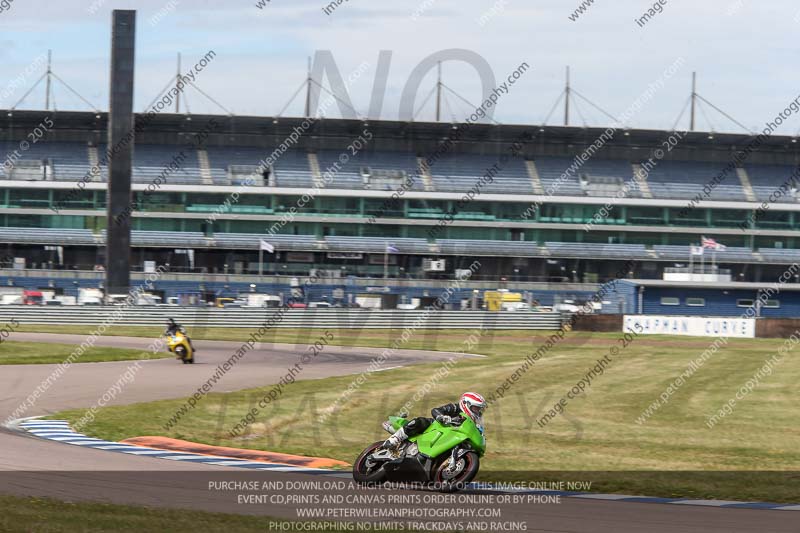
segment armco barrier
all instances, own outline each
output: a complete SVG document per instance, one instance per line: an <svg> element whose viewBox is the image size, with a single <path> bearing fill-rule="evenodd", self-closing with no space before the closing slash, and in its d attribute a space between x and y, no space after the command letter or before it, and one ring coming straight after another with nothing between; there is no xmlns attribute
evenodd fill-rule
<svg viewBox="0 0 800 533"><path fill-rule="evenodd" d="M186 326L249 328L260 326L279 313L279 309L250 308L154 307L75 306L53 307L54 306L0 306L0 324L15 319L22 325L33 324L71 325L99 325L105 322L110 323L109 330L113 330L113 325L132 326L164 326L168 316ZM413 325L424 311L420 310L379 310L332 308L316 309L294 309L283 311L283 318L279 320L273 319L274 327L289 328L317 328L370 329L403 328ZM461 311L442 310L430 312L427 320L418 327L426 329L472 329L476 328L501 329L551 330L560 328L562 316L558 313ZM111 318L117 312L121 313L118 318Z"/></svg>

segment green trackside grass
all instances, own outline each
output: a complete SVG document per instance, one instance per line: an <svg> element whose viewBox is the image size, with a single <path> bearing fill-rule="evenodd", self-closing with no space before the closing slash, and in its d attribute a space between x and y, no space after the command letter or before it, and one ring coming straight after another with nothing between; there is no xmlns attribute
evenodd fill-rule
<svg viewBox="0 0 800 533"><path fill-rule="evenodd" d="M729 340L644 423L636 423L643 412L714 340L706 338L640 336L615 356L603 375L596 377L585 393L569 401L566 411L541 427L536 422L616 344L621 334L571 333L531 367L503 398L490 407L486 415L488 451L482 462L480 480L572 480L592 482L591 490L663 496L787 502L800 502L800 428L797 423L797 385L800 381L800 347L793 351L745 398L737 402L734 412L709 430L705 422L724 405L784 342L780 339ZM368 443L386 437L379 423L402 407L443 366L440 362L374 373L323 423L318 422L354 380L353 376L294 382L287 387L278 401L268 405L244 434L232 437L229 432L271 387L228 393L211 393L167 432L163 427L186 399L105 408L84 432L113 441L136 436L159 435L218 445L336 458L351 462ZM462 391L473 390L488 395L516 370L525 356L543 344L550 332L499 331L482 336L479 344L466 351L490 357L461 359L411 410L412 416L427 415L432 407L456 400ZM436 332L418 330L403 347L463 351L470 331L449 330ZM401 331L334 331L333 345L387 346ZM272 340L286 342L313 342L323 332L310 330L303 332L279 331ZM54 415L76 421L84 412L78 410ZM236 334L237 341L246 336L246 331Z"/></svg>
<svg viewBox="0 0 800 533"><path fill-rule="evenodd" d="M76 345L30 342L5 341L0 344L0 365L37 364L55 364L62 363L75 349ZM76 359L75 363L139 360L149 358L160 358L170 356L170 353L154 354L140 350L103 347L91 347Z"/></svg>
<svg viewBox="0 0 800 533"><path fill-rule="evenodd" d="M270 522L279 522L286 525L289 532L288 522L266 517L257 517L190 510L175 510L95 503L68 503L50 499L17 497L0 495L0 531L11 533L71 533L77 531L86 533L117 532L122 533L191 531L195 533L240 532L262 533L268 530ZM339 528L334 525L327 527L319 524L312 531L331 532L350 531L344 526Z"/></svg>
<svg viewBox="0 0 800 533"><path fill-rule="evenodd" d="M336 338L331 344L373 347L388 347L401 333L401 329L337 329L333 327L328 329L336 333ZM418 330L412 339L401 348L447 350L461 346L462 341L471 333L467 330L452 329L448 330ZM187 326L187 331L193 340L209 340L245 342L253 328L197 327ZM261 340L265 342L307 344L323 334L325 330L313 330L298 328L279 328L269 331ZM19 325L14 331L27 332L88 335L96 331L96 326L50 325L45 324ZM115 324L107 329L102 336L108 337L119 336L155 338L163 334L165 327L128 326ZM514 335L525 335L526 331L514 331Z"/></svg>

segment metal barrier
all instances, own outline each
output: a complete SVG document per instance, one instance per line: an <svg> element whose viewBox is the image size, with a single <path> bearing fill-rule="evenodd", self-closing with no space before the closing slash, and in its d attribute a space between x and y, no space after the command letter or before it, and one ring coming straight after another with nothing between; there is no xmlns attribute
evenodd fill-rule
<svg viewBox="0 0 800 533"><path fill-rule="evenodd" d="M186 326L249 328L264 326L286 328L308 328L379 329L412 327L426 329L472 329L476 328L503 329L551 330L560 328L562 318L559 313L462 311L441 310L429 312L426 320L424 310L401 310L335 309L225 308L138 306L134 307L114 306L67 306L63 307L11 305L0 307L0 324L16 319L21 325L34 324L73 325L100 325L105 323L110 330L114 325L135 326L163 326L169 317Z"/></svg>
<svg viewBox="0 0 800 533"><path fill-rule="evenodd" d="M161 275L156 283L178 281L182 282L235 284L240 283L263 285L282 285L289 289L291 278L299 278L302 283L308 276L308 269L303 273L279 274L265 274L261 276L253 274L168 272ZM565 293L584 292L593 293L599 289L600 285L596 283L551 282L520 280L512 280L501 283L496 279L476 275L460 283L463 288L486 290L496 290L500 287L516 291L552 291ZM105 273L89 270L74 270L22 269L0 268L0 278L27 279L39 279L43 286L50 280L78 281L81 287L95 287L105 279ZM378 277L333 278L323 277L319 280L325 284L342 285L347 284L358 288L376 286L401 288L421 285L433 288L446 288L454 283L452 279L402 278L393 278L383 279L382 274ZM140 271L131 271L131 286L145 279L145 274Z"/></svg>

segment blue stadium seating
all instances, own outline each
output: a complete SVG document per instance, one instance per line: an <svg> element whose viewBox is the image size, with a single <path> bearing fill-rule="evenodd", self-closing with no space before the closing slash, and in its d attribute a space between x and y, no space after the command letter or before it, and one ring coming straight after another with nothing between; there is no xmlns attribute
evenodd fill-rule
<svg viewBox="0 0 800 533"><path fill-rule="evenodd" d="M501 241L481 240L459 239L442 239L435 241L441 253L445 254L460 255L479 255L484 256L489 255L508 256L531 257L544 257L548 255L546 250L535 242L531 241Z"/></svg>
<svg viewBox="0 0 800 533"><path fill-rule="evenodd" d="M768 263L800 263L800 250L793 249L773 248L759 248L758 252Z"/></svg>
<svg viewBox="0 0 800 533"><path fill-rule="evenodd" d="M575 158L557 157L536 157L535 163L545 192L554 196L585 196L586 194L580 183L580 176L585 174L591 177L614 178L619 178L626 183L632 179L633 175L632 165L628 162L623 160L605 160L597 158L590 158L575 171L567 172L575 163Z"/></svg>
<svg viewBox="0 0 800 533"><path fill-rule="evenodd" d="M90 168L87 145L85 143L40 141L29 145L28 149L20 152L20 142L0 141L0 153L9 154L17 150L21 155L20 160L27 161L37 160L39 161L48 160L52 163L54 171L53 180L77 181L82 178ZM0 174L3 174L2 168Z"/></svg>
<svg viewBox="0 0 800 533"><path fill-rule="evenodd" d="M610 259L618 259L645 258L649 257L645 245L639 244L615 244L593 243L572 243L546 242L547 248L551 255L562 257L588 257Z"/></svg>
<svg viewBox="0 0 800 533"><path fill-rule="evenodd" d="M361 151L351 157L351 153L328 150L319 150L317 156L321 173L331 172L334 176L326 186L330 188L339 188L360 189L365 188L365 183L361 173L362 168L368 169L375 174L381 171L396 173L405 173L405 177L415 176L418 171L416 155L409 152L377 152ZM382 190L395 190L403 183L403 177L394 183L376 186L371 183L368 188ZM424 184L421 176L417 176L411 186L411 190L424 190ZM341 158L342 153L348 156L347 163L341 164ZM336 165L340 167L336 171Z"/></svg>
<svg viewBox="0 0 800 533"><path fill-rule="evenodd" d="M62 243L67 244L94 244L95 242L92 232L86 229L31 228L7 227L0 227L0 242L17 243L44 244Z"/></svg>
<svg viewBox="0 0 800 533"><path fill-rule="evenodd" d="M720 182L718 177L729 162L718 163L677 161L660 161L648 173L648 183L654 197L661 198L691 199L697 195L704 196L704 186L716 179L718 183L710 192L708 200L743 201L747 200L735 170L729 171Z"/></svg>
<svg viewBox="0 0 800 533"><path fill-rule="evenodd" d="M166 179L167 183L199 183L201 179L196 150L180 146L145 145L136 144L133 154L133 174L135 181L152 182L160 175L165 172L165 166L170 164L179 155L183 161L178 163L181 167L176 171L168 171Z"/></svg>
<svg viewBox="0 0 800 533"><path fill-rule="evenodd" d="M258 167L260 162L266 159L273 153L273 149L265 149L249 147L214 147L208 146L207 150L209 161L214 182L227 183L229 165L240 165ZM304 152L295 150L289 150L281 155L274 164L273 169L277 186L307 188L313 187L312 173L308 160L308 154Z"/></svg>
<svg viewBox="0 0 800 533"><path fill-rule="evenodd" d="M198 183L202 181L196 150L188 149L184 146L176 145L155 145L137 144L133 150L132 177L134 183L151 183L163 174L167 184L185 184ZM107 181L107 161L106 154L107 144L100 144L97 148L101 171L102 181ZM165 168L173 162L179 166L178 170L170 170L165 172Z"/></svg>
<svg viewBox="0 0 800 533"><path fill-rule="evenodd" d="M611 194L615 183L629 183L632 177L632 166L629 161L604 159L596 155L589 159L556 188L555 184L563 173L575 162L575 158L543 156L534 158L545 191L552 190L555 196L578 196ZM728 164L725 160L717 163L661 160L649 172L648 183L654 198L687 199L703 194L703 188ZM396 189L391 180L373 180L373 184L366 184L361 174L362 168L372 169L375 173L403 171L410 175L417 169L417 154L410 152L378 152L362 150L343 165L327 187L345 189ZM197 152L180 145L152 145L141 144L134 147L133 182L144 183L153 181L182 148L186 156L181 169L171 174L167 181L173 183L203 183ZM441 156L431 167L432 182L435 191L450 192L465 192L474 187L489 168L499 163L498 156L447 153ZM29 146L21 160L34 161L48 160L52 162L55 180L78 181L90 170L89 150L86 143L42 141ZM271 148L208 146L212 184L229 185L229 168L233 165L254 167L273 152ZM303 189L314 187L308 153L301 150L289 150L278 158L274 166L276 185ZM510 158L490 183L481 186L481 192L505 194L533 194L533 188L523 158ZM757 199L764 200L791 175L795 168L787 165L746 164L746 168ZM710 200L747 201L736 172L732 170L710 193ZM321 172L333 167L342 152L328 149L317 152ZM19 148L19 142L0 141L0 152L10 153ZM581 176L602 185L594 188L581 184ZM412 185L414 190L424 190L424 181L420 178ZM785 195L778 201L792 203L796 201L793 195ZM97 147L101 162L106 146L102 144ZM107 169L102 165L101 180L107 180ZM627 196L638 197L641 193L632 189ZM7 178L6 173L0 168L0 178Z"/></svg>
<svg viewBox="0 0 800 533"><path fill-rule="evenodd" d="M720 251L705 250L704 254L706 263L710 261L713 254L718 262L755 261L752 251L748 248L742 247L727 247L726 250ZM659 258L664 259L672 259L680 261L689 261L690 255L690 249L688 245L656 245L652 248ZM700 262L700 257L694 257L695 262Z"/></svg>
<svg viewBox="0 0 800 533"><path fill-rule="evenodd" d="M480 191L484 193L515 194L533 194L532 184L523 159L510 157L506 163L501 165L498 156L458 155L447 154L440 157L432 166L430 170L435 190L440 191L447 191L464 192L478 188L478 184L483 176L488 175L494 180L490 183L485 183L480 186Z"/></svg>
<svg viewBox="0 0 800 533"><path fill-rule="evenodd" d="M795 167L779 165L757 165L746 165L746 169L748 174L753 191L758 199L764 201L768 201L771 194L789 179L795 171ZM795 198L790 194L782 196L779 200L782 203L794 202Z"/></svg>

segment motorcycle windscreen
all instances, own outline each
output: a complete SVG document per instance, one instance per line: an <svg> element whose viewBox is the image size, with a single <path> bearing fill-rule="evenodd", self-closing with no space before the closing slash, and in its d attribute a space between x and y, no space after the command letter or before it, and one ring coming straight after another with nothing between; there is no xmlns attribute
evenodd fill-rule
<svg viewBox="0 0 800 533"><path fill-rule="evenodd" d="M394 416L389 416L388 419L393 428L397 430L406 425L409 422L406 418Z"/></svg>

